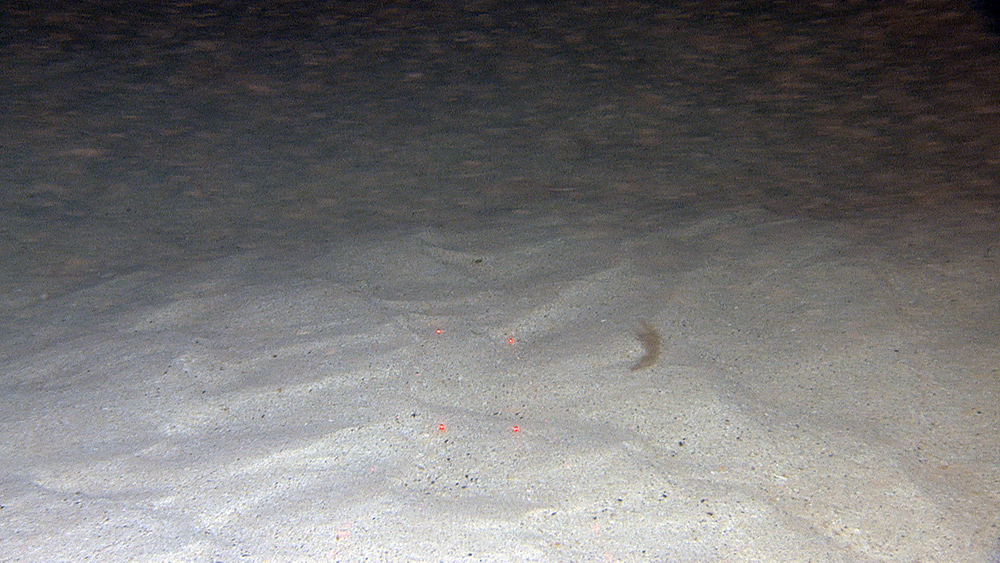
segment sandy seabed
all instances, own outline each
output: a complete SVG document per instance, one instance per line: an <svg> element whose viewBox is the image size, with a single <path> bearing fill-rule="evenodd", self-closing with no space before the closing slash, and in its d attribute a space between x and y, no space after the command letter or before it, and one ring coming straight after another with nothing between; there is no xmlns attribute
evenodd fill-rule
<svg viewBox="0 0 1000 563"><path fill-rule="evenodd" d="M706 216L680 216L637 230L547 216L458 233L430 228L355 237L306 256L241 254L168 275L137 273L19 309L19 328L3 338L3 551L18 560L287 561L963 561L986 560L994 540L1000 469L996 463L998 403L996 216L828 224L743 209ZM629 370L643 352L634 334L642 319L663 334L662 354L655 367Z"/></svg>
<svg viewBox="0 0 1000 563"><path fill-rule="evenodd" d="M0 560L23 562L801 562L1000 562L1000 53L1000 41L965 4L953 2L631 2L627 3L349 2L128 2L126 6L84 0L41 7L7 2L0 10L0 296Z"/></svg>

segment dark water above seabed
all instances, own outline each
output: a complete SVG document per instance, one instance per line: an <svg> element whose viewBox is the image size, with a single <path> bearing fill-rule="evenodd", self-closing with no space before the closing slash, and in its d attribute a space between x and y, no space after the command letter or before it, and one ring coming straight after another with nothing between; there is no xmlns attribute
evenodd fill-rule
<svg viewBox="0 0 1000 563"><path fill-rule="evenodd" d="M655 225L665 214L744 206L833 220L861 215L933 214L940 207L996 208L998 190L1000 117L998 40L974 11L956 3L721 2L633 3L304 3L68 2L37 7L5 4L0 89L0 247L7 307L128 272L183 264L253 248L296 250L322 244L350 232L426 224L458 229L546 214L609 224Z"/></svg>

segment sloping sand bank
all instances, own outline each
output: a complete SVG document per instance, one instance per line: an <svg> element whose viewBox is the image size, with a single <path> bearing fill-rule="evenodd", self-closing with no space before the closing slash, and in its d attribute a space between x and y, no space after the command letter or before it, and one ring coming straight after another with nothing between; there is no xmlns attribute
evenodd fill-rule
<svg viewBox="0 0 1000 563"><path fill-rule="evenodd" d="M678 214L624 228L593 220L541 217L458 232L429 228L359 236L309 254L279 256L250 252L169 274L142 272L15 310L7 319L1 344L4 403L0 407L1 551L17 560L271 561L984 561L994 547L1000 502L998 332L997 218L986 211L826 223L745 210ZM634 334L645 319L664 340L656 366L629 371L644 352Z"/></svg>

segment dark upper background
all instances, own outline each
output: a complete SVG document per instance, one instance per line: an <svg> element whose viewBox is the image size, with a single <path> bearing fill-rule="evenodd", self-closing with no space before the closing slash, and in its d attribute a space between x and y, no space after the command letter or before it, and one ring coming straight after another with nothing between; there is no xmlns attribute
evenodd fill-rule
<svg viewBox="0 0 1000 563"><path fill-rule="evenodd" d="M321 244L345 232L421 224L458 228L546 213L633 224L670 212L751 206L827 220L884 214L928 214L943 206L993 210L998 200L1000 43L990 29L996 5L952 1L566 2L141 2L121 2L5 2L0 10L0 116L0 248L5 266L0 276L10 305L140 269L184 264L249 248L299 249Z"/></svg>

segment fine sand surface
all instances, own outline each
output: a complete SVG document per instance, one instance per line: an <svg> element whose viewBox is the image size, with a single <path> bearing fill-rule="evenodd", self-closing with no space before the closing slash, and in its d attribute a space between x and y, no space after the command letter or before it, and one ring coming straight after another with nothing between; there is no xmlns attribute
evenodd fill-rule
<svg viewBox="0 0 1000 563"><path fill-rule="evenodd" d="M1000 38L965 0L712 0L601 2L389 1L0 1L0 562L324 563L885 562L1000 563Z"/></svg>
<svg viewBox="0 0 1000 563"><path fill-rule="evenodd" d="M308 255L271 255L250 251L165 276L140 272L22 308L3 337L2 514L0 550L16 561L565 561L986 561L997 537L998 468L998 219L993 212L826 223L743 209L702 215L676 213L623 229L593 218L537 217L461 232L427 228L355 236ZM643 319L663 335L662 355L652 368L629 371L643 352L634 334Z"/></svg>

